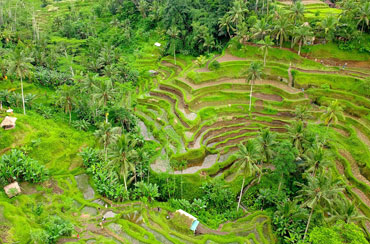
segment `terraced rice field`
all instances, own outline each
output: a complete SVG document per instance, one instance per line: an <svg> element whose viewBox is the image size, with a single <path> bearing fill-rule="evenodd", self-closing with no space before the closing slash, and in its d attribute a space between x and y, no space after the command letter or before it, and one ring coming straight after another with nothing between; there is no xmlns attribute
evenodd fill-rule
<svg viewBox="0 0 370 244"><path fill-rule="evenodd" d="M172 58L166 57L159 62L157 68L161 74L157 78L156 87L139 99L138 116L142 121L141 128L161 144L161 154L151 166L155 172L172 172L168 158L174 157L188 160L188 167L181 172L175 170L175 174L185 174L208 175L212 177L222 177L228 181L232 181L237 177L232 166L234 160L232 156L238 144L256 136L261 128L269 127L283 138L287 127L294 119L294 110L297 105L306 104L310 106L310 119L312 123L320 124L320 105L328 104L332 100L338 99L345 110L345 120L330 130L330 143L336 153L337 170L348 183L347 193L353 196L362 212L370 217L370 183L370 157L369 146L370 124L370 101L368 95L344 85L346 79L361 81L369 77L370 65L366 68L359 66L354 62L345 70L325 64L321 65L318 60L312 65L320 68L303 66L303 58L292 66L282 63L269 62L264 70L265 76L254 85L252 101L252 110L249 114L249 96L250 86L246 84L245 79L241 74L250 65L251 59L232 55L232 50L228 49L221 56L210 58L220 61L221 69L214 71L209 70L207 65L201 68L195 64L193 59L183 57L177 58L176 65ZM160 131L168 135L168 138L155 137ZM289 73L295 70L294 88ZM322 89L321 84L328 84L332 89ZM197 157L191 157L185 152L196 152Z"/></svg>

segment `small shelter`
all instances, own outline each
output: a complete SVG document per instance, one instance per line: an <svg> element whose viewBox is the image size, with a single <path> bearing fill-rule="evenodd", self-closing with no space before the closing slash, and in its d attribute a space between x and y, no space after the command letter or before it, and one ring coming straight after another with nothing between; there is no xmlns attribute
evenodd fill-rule
<svg viewBox="0 0 370 244"><path fill-rule="evenodd" d="M195 217L188 213L180 209L175 212L177 213L184 217L184 224L186 224L191 231L195 232L199 224L199 222L196 217Z"/></svg>
<svg viewBox="0 0 370 244"><path fill-rule="evenodd" d="M17 118L13 117L6 116L4 120L1 122L0 127L6 130L9 130L15 128L16 124L16 122Z"/></svg>
<svg viewBox="0 0 370 244"><path fill-rule="evenodd" d="M4 190L6 194L7 194L9 198L11 198L21 193L21 190L19 185L18 182L14 182L4 187Z"/></svg>

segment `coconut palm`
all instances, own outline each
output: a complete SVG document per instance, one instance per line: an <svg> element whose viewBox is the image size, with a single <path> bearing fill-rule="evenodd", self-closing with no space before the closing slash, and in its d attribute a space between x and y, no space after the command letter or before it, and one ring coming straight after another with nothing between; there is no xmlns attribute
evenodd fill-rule
<svg viewBox="0 0 370 244"><path fill-rule="evenodd" d="M275 39L280 41L280 48L282 48L283 42L288 39L288 34L291 29L292 26L288 18L281 18L277 20L274 26Z"/></svg>
<svg viewBox="0 0 370 244"><path fill-rule="evenodd" d="M357 18L359 19L358 24L359 26L362 22L361 32L365 31L364 30L364 27L365 25L368 26L370 25L370 1L369 3L368 1L362 4L361 4L358 10L359 10L359 16Z"/></svg>
<svg viewBox="0 0 370 244"><path fill-rule="evenodd" d="M323 105L320 109L324 109L325 111L320 117L321 119L327 127L327 132L329 127L332 124L337 124L339 119L345 120L343 110L338 101L339 100L333 100L328 107L324 107Z"/></svg>
<svg viewBox="0 0 370 244"><path fill-rule="evenodd" d="M30 64L33 60L24 50L23 48L17 47L14 52L11 53L9 63L8 74L14 74L20 79L21 83L21 91L22 99L23 111L24 115L26 114L25 103L24 95L23 82L23 78L25 78L25 76L29 74L30 70L32 69L32 65Z"/></svg>
<svg viewBox="0 0 370 244"><path fill-rule="evenodd" d="M248 12L248 8L246 6L244 1L242 0L235 0L233 3L233 5L229 12L227 13L230 17L230 21L235 25L233 26L237 26L237 25L245 20L245 16Z"/></svg>
<svg viewBox="0 0 370 244"><path fill-rule="evenodd" d="M261 18L263 19L256 20L258 21L252 26L250 32L251 30L252 36L253 38L262 39L269 33L270 33L271 30L269 25L265 18Z"/></svg>
<svg viewBox="0 0 370 244"><path fill-rule="evenodd" d="M293 34L293 44L294 46L297 42L299 46L298 55L300 56L302 47L307 41L310 38L314 35L312 31L311 32L311 27L308 25L303 25L299 27L297 27L295 28Z"/></svg>
<svg viewBox="0 0 370 244"><path fill-rule="evenodd" d="M69 113L69 123L71 123L71 114L74 103L75 91L73 86L69 86L65 84L64 85L60 87L57 91L58 99L57 104L58 104L63 107L65 113Z"/></svg>
<svg viewBox="0 0 370 244"><path fill-rule="evenodd" d="M259 151L264 155L266 161L264 162L269 163L273 153L272 147L276 144L276 135L275 133L271 132L269 128L267 128L260 131L260 135L256 138L256 140L258 147Z"/></svg>
<svg viewBox="0 0 370 244"><path fill-rule="evenodd" d="M321 143L315 143L312 148L308 149L306 154L305 157L305 163L303 164L306 168L306 172L311 173L314 177L319 169L324 169L332 165L332 161L330 160L329 153L326 151Z"/></svg>
<svg viewBox="0 0 370 244"><path fill-rule="evenodd" d="M359 222L363 220L369 220L368 218L363 215L359 213L354 203L353 203L349 201L345 198L341 199L339 199L335 204L335 208L333 208L332 216L328 218L328 222L331 223L335 223L341 220L346 223Z"/></svg>
<svg viewBox="0 0 370 244"><path fill-rule="evenodd" d="M292 124L287 126L288 134L292 141L292 143L299 153L299 155L302 155L303 153L303 144L305 141L305 132L304 125L302 121L294 121Z"/></svg>
<svg viewBox="0 0 370 244"><path fill-rule="evenodd" d="M107 162L108 156L108 146L112 143L116 141L119 137L121 135L122 131L120 127L112 127L112 126L109 122L105 122L100 124L98 130L96 130L94 134L98 139L101 144L103 144L104 148L105 159Z"/></svg>
<svg viewBox="0 0 370 244"><path fill-rule="evenodd" d="M173 25L174 26L172 26L167 30L167 34L171 37L171 45L173 49L174 58L175 62L175 66L176 64L176 38L177 40L179 33L180 35L180 31L177 28L177 27Z"/></svg>
<svg viewBox="0 0 370 244"><path fill-rule="evenodd" d="M232 24L230 15L226 13L222 18L220 18L218 22L219 26L219 31L222 32L225 28L228 35L230 39L231 37L230 30L232 30Z"/></svg>
<svg viewBox="0 0 370 244"><path fill-rule="evenodd" d="M307 207L311 209L307 224L305 230L303 239L305 239L310 223L314 210L318 206L322 208L328 207L332 207L335 199L336 201L338 194L344 190L342 181L339 179L333 178L332 174L323 171L315 177L309 175L307 178L308 181L306 185L301 183L297 183L298 186L302 187L302 189L298 191L299 196L297 197L303 199L302 207Z"/></svg>
<svg viewBox="0 0 370 244"><path fill-rule="evenodd" d="M236 155L238 164L239 164L239 171L241 171L243 176L243 179L238 203L237 210L239 209L243 191L245 182L245 178L254 174L255 173L259 175L259 180L261 176L261 171L259 167L257 166L257 162L259 158L259 153L257 149L257 145L255 141L254 140L250 140L245 144L239 144L238 146L239 150Z"/></svg>
<svg viewBox="0 0 370 244"><path fill-rule="evenodd" d="M323 30L324 30L325 37L328 41L332 40L334 31L335 31L338 21L338 20L335 16L331 15L329 15L320 22L320 25Z"/></svg>
<svg viewBox="0 0 370 244"><path fill-rule="evenodd" d="M266 66L266 59L268 52L268 51L274 44L275 43L271 40L270 36L265 36L264 40L259 41L258 44L261 45L260 48L260 50L262 50L264 57L264 66Z"/></svg>
<svg viewBox="0 0 370 244"><path fill-rule="evenodd" d="M137 142L136 140L131 138L129 134L124 134L119 137L117 141L109 146L108 151L108 157L109 161L108 165L112 165L118 172L122 180L123 179L126 191L127 191L127 186L134 180L136 176L135 163L138 158L138 154L135 149ZM129 179L128 178L131 172L134 176Z"/></svg>
<svg viewBox="0 0 370 244"><path fill-rule="evenodd" d="M298 105L295 110L294 113L296 119L303 122L307 119L309 118L309 113L308 108L307 106L299 105Z"/></svg>
<svg viewBox="0 0 370 244"><path fill-rule="evenodd" d="M252 100L253 86L256 80L260 79L262 74L262 67L261 63L257 62L252 62L250 65L249 69L241 75L247 75L246 79L246 83L250 84L251 88L250 92L250 96L249 111L251 111L251 104Z"/></svg>
<svg viewBox="0 0 370 244"><path fill-rule="evenodd" d="M97 100L99 103L104 105L105 106L106 106L108 101L112 100L117 93L117 90L113 87L113 83L109 78L108 80L104 80L99 83L97 84L99 85L94 85L93 98Z"/></svg>
<svg viewBox="0 0 370 244"><path fill-rule="evenodd" d="M291 17L294 22L294 25L296 25L297 21L302 21L304 18L304 13L305 9L304 4L300 1L296 1L291 7Z"/></svg>

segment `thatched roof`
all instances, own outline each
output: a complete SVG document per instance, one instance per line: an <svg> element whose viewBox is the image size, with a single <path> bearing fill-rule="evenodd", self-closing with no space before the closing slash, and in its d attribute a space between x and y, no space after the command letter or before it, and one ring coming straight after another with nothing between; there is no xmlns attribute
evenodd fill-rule
<svg viewBox="0 0 370 244"><path fill-rule="evenodd" d="M13 117L6 116L5 118L0 125L0 127L5 129L6 130L10 129L15 128L17 118Z"/></svg>

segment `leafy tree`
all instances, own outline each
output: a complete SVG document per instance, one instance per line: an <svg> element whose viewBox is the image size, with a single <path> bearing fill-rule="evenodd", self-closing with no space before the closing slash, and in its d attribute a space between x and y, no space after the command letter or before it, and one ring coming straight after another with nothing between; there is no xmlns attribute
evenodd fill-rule
<svg viewBox="0 0 370 244"><path fill-rule="evenodd" d="M370 2L366 2L362 4L361 3L359 9L358 7L359 13L358 20L358 24L359 26L362 22L361 31L362 33L364 30L364 28L365 24L368 28L370 24Z"/></svg>
<svg viewBox="0 0 370 244"><path fill-rule="evenodd" d="M113 144L110 145L108 149L109 154L108 155L110 160L109 165L112 165L116 169L119 174L120 178L123 179L126 191L128 190L127 185L131 183L136 177L135 165L137 158L138 160L138 155L136 149L135 149L137 142L136 140L131 138L129 134L124 134ZM128 178L131 172L134 176L129 179Z"/></svg>
<svg viewBox="0 0 370 244"><path fill-rule="evenodd" d="M303 240L305 239L310 223L314 210L318 206L323 208L326 207L332 207L333 204L339 193L343 191L342 183L344 183L339 179L333 178L332 174L322 171L320 174L315 177L309 175L306 180L308 180L307 185L301 183L297 183L298 187L299 186L303 188L298 192L298 197L304 200L302 204L303 207L307 207L311 209L310 213L306 227Z"/></svg>
<svg viewBox="0 0 370 244"><path fill-rule="evenodd" d="M302 121L300 122L304 122L307 119L309 118L309 110L308 106L298 105L295 110L294 113L295 116L297 120Z"/></svg>
<svg viewBox="0 0 370 244"><path fill-rule="evenodd" d="M237 208L237 212L239 209L241 200L244 187L245 179L247 176L251 176L254 173L258 174L260 178L261 176L261 171L259 167L257 165L257 161L259 157L259 154L257 148L256 142L252 140L250 140L245 144L239 144L238 146L239 150L236 155L238 163L240 164L239 170L242 171L243 179Z"/></svg>
<svg viewBox="0 0 370 244"><path fill-rule="evenodd" d="M292 3L291 9L290 9L292 13L291 16L294 22L294 25L298 24L296 23L303 20L304 18L304 13L305 9L304 4L300 1L296 1L293 5Z"/></svg>
<svg viewBox="0 0 370 244"><path fill-rule="evenodd" d="M92 97L98 101L99 103L104 105L105 106L107 105L108 101L112 100L117 93L117 90L114 88L113 83L111 80L106 80L102 81L97 85L94 86L94 89Z"/></svg>
<svg viewBox="0 0 370 244"><path fill-rule="evenodd" d="M262 67L261 63L257 62L252 62L250 65L250 66L247 71L242 74L245 75L247 74L246 80L246 83L250 84L251 88L250 92L250 96L249 111L251 111L251 104L252 100L253 86L256 80L260 79L262 74Z"/></svg>
<svg viewBox="0 0 370 244"><path fill-rule="evenodd" d="M259 39L264 39L265 36L269 34L271 30L269 25L265 18L261 18L263 19L258 19L257 21L252 27L250 31L251 31L253 37Z"/></svg>
<svg viewBox="0 0 370 244"><path fill-rule="evenodd" d="M266 59L268 52L268 51L274 44L270 37L271 36L265 36L264 40L259 41L258 44L261 45L260 48L262 50L264 58L264 66L266 66Z"/></svg>
<svg viewBox="0 0 370 244"><path fill-rule="evenodd" d="M332 15L329 15L320 22L320 25L323 30L324 30L325 38L329 41L333 39L334 34L336 27L338 23L338 21L336 17Z"/></svg>
<svg viewBox="0 0 370 244"><path fill-rule="evenodd" d="M234 0L232 7L229 11L228 14L230 17L231 22L236 26L240 23L245 20L245 17L248 12L248 8L246 6L244 1L242 0Z"/></svg>
<svg viewBox="0 0 370 244"><path fill-rule="evenodd" d="M27 76L32 68L31 62L34 60L25 52L24 48L18 45L14 52L12 52L10 56L8 74L16 74L16 75L21 81L21 89L22 99L23 109L23 113L26 114L24 95L23 84L23 78L25 78L26 74Z"/></svg>
<svg viewBox="0 0 370 244"><path fill-rule="evenodd" d="M219 30L221 34L223 30L226 29L227 35L228 35L230 39L231 37L230 31L233 29L232 25L231 16L229 14L225 14L221 19L220 17L218 24L219 22Z"/></svg>
<svg viewBox="0 0 370 244"><path fill-rule="evenodd" d="M305 141L305 130L304 125L302 121L294 121L292 124L287 126L288 134L292 141L292 143L299 153L299 155L302 155L304 150L303 145Z"/></svg>

